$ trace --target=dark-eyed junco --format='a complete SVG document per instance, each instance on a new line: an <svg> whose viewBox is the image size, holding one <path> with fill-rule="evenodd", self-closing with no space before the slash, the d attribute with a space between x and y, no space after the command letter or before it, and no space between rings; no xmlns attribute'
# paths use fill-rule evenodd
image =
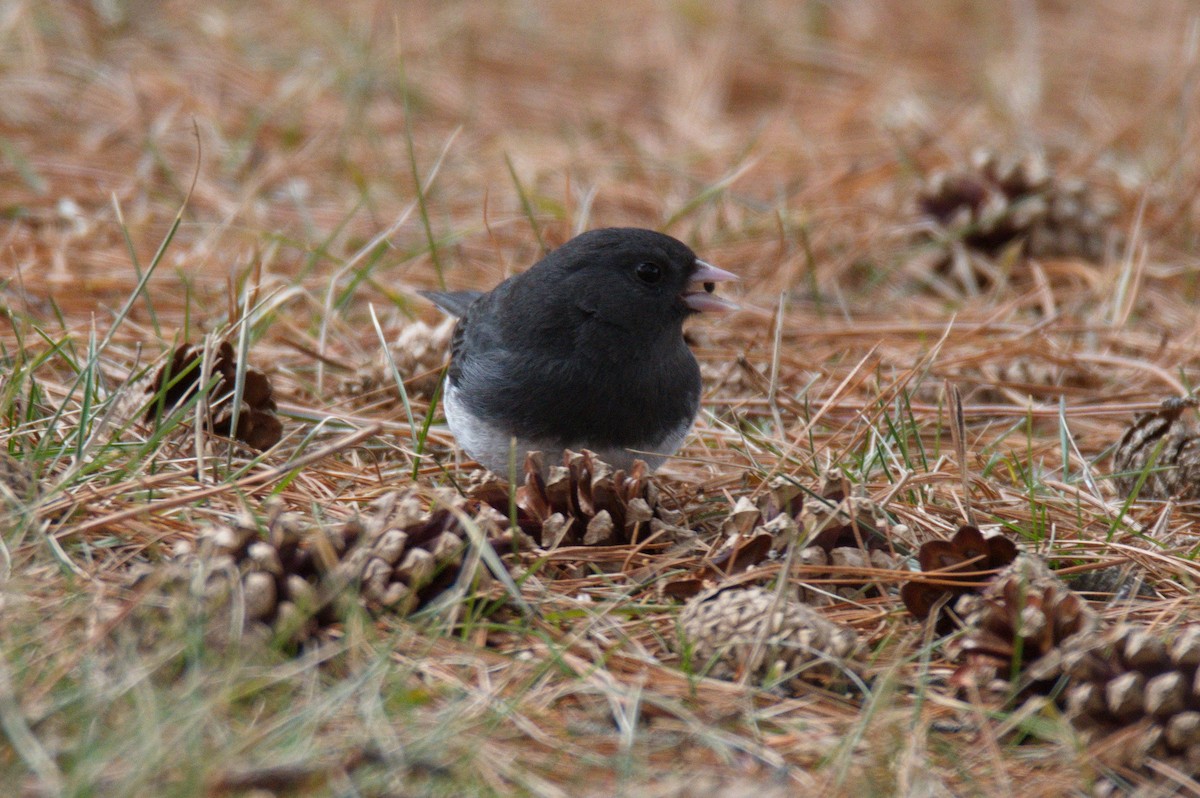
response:
<svg viewBox="0 0 1200 798"><path fill-rule="evenodd" d="M638 228L610 228L585 232L557 248L525 272L505 280L492 291L421 292L459 320L453 339L444 404L449 427L464 451L495 473L507 476L511 461L519 468L527 451L542 450L547 463L559 462L563 449L591 449L616 468L629 468L639 458L653 469L682 445L698 411L701 388L700 370L682 335L683 320L696 312L732 310L736 305L711 293L716 282L738 279L735 275L700 260L689 247L670 236Z"/></svg>

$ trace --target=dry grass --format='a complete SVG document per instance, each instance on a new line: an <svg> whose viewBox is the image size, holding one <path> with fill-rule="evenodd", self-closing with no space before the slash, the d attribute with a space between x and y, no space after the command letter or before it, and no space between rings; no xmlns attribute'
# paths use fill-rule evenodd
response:
<svg viewBox="0 0 1200 798"><path fill-rule="evenodd" d="M948 535L969 513L1056 561L1135 563L1160 595L1103 610L1159 623L1198 613L1195 509L1169 502L1127 501L1109 485L1107 455L1132 413L1192 388L1198 327L1200 182L1199 17L1186 0L1145 2L721 3L188 3L0 1L0 284L7 322L0 331L0 441L40 477L44 496L7 514L0 565L0 782L25 795L903 795L1084 794L1106 769L1055 714L993 713L932 688L952 667L893 595L826 610L867 637L875 654L869 695L793 697L690 675L673 652L677 606L656 599L653 582L672 570L651 551L559 551L521 590L533 614L428 613L406 622L348 616L331 639L297 657L264 645L212 649L186 631L146 648L97 611L135 563L160 561L177 542L274 494L323 523L335 523L389 487L446 484L460 472L444 427L419 435L429 397L414 392L411 417L390 397L350 401L339 386L380 349L372 313L390 339L410 319L436 320L417 288L489 286L581 229L620 223L665 229L741 277L742 313L692 327L707 379L705 410L683 453L659 472L707 546L732 502L781 473L809 486L833 470L882 501L919 541ZM913 277L912 196L921 176L980 147L1043 151L1062 173L1085 176L1118 199L1124 246L1102 264L1044 261L979 295L949 295ZM287 418L284 441L265 455L203 445L181 427L161 433L115 428L105 413L127 377L209 331L231 332L252 363L269 370ZM963 394L966 461L952 444L947 386ZM1163 793L1200 794L1200 784L1159 772Z"/></svg>

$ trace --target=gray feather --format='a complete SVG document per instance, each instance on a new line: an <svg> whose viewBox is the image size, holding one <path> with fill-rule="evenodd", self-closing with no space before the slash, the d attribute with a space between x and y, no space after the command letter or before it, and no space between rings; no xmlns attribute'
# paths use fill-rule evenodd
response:
<svg viewBox="0 0 1200 798"><path fill-rule="evenodd" d="M422 290L417 292L431 301L448 314L455 317L461 318L465 316L469 307L484 293L476 290L448 291L440 291Z"/></svg>

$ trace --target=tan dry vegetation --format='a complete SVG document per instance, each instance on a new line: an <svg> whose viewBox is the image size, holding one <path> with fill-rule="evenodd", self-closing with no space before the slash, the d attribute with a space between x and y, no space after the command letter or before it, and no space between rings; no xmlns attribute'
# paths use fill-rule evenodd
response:
<svg viewBox="0 0 1200 798"><path fill-rule="evenodd" d="M38 477L43 493L5 505L0 642L0 781L24 795L896 795L1089 795L1096 781L1158 785L1163 794L1200 794L1200 783L1166 767L1112 771L1051 708L994 711L943 689L954 664L896 598L902 571L872 573L884 594L820 608L827 618L855 626L871 649L868 695L808 690L795 695L692 675L674 646L679 609L655 585L707 561L731 506L781 474L815 490L822 475L842 474L909 528L908 546L949 535L970 516L1060 565L1131 564L1157 595L1093 605L1102 616L1169 625L1198 614L1195 508L1116 494L1107 457L1133 413L1190 390L1195 377L1200 219L1200 16L1189 2L958 2L399 3L55 2L0 0L0 289L4 303L1 441ZM469 600L406 620L350 613L305 651L253 644L208 649L192 630L148 641L125 627L152 593L127 582L131 568L160 564L177 545L275 495L317 524L339 524L380 493L417 481L423 490L466 478L445 428L435 422L416 467L414 446L429 409L428 362L412 367L411 422L387 380L356 397L342 388L378 357L372 309L389 341L414 319L438 321L417 288L490 286L580 230L608 224L662 228L742 277L739 314L691 326L706 378L705 410L685 448L659 475L700 542L682 556L642 546L558 550L520 587L522 600L491 608ZM980 149L1043 153L1058 174L1083 178L1116 201L1115 243L1101 264L1069 259L1015 262L1004 281L972 294L919 272L914 198L923 177ZM271 377L284 419L284 441L262 456L193 434L190 413L172 430L120 429L106 413L128 376L159 364L178 343L232 330L234 344ZM953 442L949 388L963 396L965 462ZM169 243L143 291L135 291L162 242Z"/></svg>

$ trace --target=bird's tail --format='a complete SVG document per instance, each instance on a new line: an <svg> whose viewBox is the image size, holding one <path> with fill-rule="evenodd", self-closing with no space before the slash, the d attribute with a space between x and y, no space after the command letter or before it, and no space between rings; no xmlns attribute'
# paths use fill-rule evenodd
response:
<svg viewBox="0 0 1200 798"><path fill-rule="evenodd" d="M484 293L476 290L448 291L421 290L417 292L431 301L448 314L460 318L466 315L467 309Z"/></svg>

